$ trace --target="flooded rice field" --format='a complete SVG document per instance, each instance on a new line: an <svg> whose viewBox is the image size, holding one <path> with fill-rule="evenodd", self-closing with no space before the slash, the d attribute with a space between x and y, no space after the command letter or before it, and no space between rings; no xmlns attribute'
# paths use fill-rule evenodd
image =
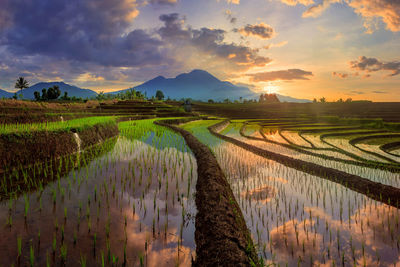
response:
<svg viewBox="0 0 400 267"><path fill-rule="evenodd" d="M194 229L194 220L196 212L194 197L197 174L196 162L191 152L186 146L182 137L162 127L153 125L152 120L120 123L120 136L114 141L112 149L95 159L74 169L38 190L25 193L0 202L0 216L4 221L0 233L0 266L133 266L190 266L195 256Z"/></svg>
<svg viewBox="0 0 400 267"><path fill-rule="evenodd" d="M218 121L201 121L188 123L182 127L189 130L199 139L211 147L227 177L244 215L247 224L250 229L259 253L267 265L273 264L277 266L400 266L400 227L399 222L400 210L376 201L336 183L289 168L270 160L261 157L215 137L208 132L207 127Z"/></svg>

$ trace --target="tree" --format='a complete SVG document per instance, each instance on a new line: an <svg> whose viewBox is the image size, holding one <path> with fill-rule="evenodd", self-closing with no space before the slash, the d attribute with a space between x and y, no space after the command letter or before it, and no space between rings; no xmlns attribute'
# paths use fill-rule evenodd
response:
<svg viewBox="0 0 400 267"><path fill-rule="evenodd" d="M68 93L69 92L65 91L63 97L62 95L61 99L67 101L71 99L68 97Z"/></svg>
<svg viewBox="0 0 400 267"><path fill-rule="evenodd" d="M269 94L265 93L267 94L261 94L259 98L259 102L262 103L260 102L267 103L278 103L280 102L277 96L275 95L277 94Z"/></svg>
<svg viewBox="0 0 400 267"><path fill-rule="evenodd" d="M351 103L352 102L352 98L348 98L348 100L347 98L345 102L347 103Z"/></svg>
<svg viewBox="0 0 400 267"><path fill-rule="evenodd" d="M315 97L313 100L313 103L317 103L317 99Z"/></svg>
<svg viewBox="0 0 400 267"><path fill-rule="evenodd" d="M50 87L47 91L47 96L48 100L54 100L58 98L61 94L61 92L58 86L54 85L56 86Z"/></svg>
<svg viewBox="0 0 400 267"><path fill-rule="evenodd" d="M16 82L15 84L15 88L20 89L20 94L22 94L22 90L29 87L29 84L27 80L26 81L24 77L19 77Z"/></svg>
<svg viewBox="0 0 400 267"><path fill-rule="evenodd" d="M43 88L42 91L42 95L41 99L45 101L47 101L48 100L47 89Z"/></svg>
<svg viewBox="0 0 400 267"><path fill-rule="evenodd" d="M41 100L40 93L41 92L35 91L34 93L34 97L36 101L40 101Z"/></svg>
<svg viewBox="0 0 400 267"><path fill-rule="evenodd" d="M105 96L104 91L100 91L100 93L96 96L97 100L104 100L105 98Z"/></svg>
<svg viewBox="0 0 400 267"><path fill-rule="evenodd" d="M213 99L209 99L208 102L209 103L211 104L215 102L214 101Z"/></svg>
<svg viewBox="0 0 400 267"><path fill-rule="evenodd" d="M320 98L320 102L322 103L326 103L326 101L325 97L321 97L323 98Z"/></svg>
<svg viewBox="0 0 400 267"><path fill-rule="evenodd" d="M163 100L165 96L164 97L164 93L160 90L157 90L156 94L156 98L159 100Z"/></svg>

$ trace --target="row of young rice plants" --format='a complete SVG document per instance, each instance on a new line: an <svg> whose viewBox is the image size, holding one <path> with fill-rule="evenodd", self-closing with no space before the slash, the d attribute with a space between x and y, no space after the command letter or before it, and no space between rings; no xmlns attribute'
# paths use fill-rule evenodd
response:
<svg viewBox="0 0 400 267"><path fill-rule="evenodd" d="M357 160L345 154L335 151L329 150L333 148L332 147L328 147L328 144L327 147L318 147L318 150L315 149L309 146L308 147L304 146L301 147L301 149L322 155L332 157L345 160ZM265 128L262 128L263 133L268 140L274 141L283 144L288 145L289 143L277 132L271 131ZM252 136L257 137L263 139L264 137L258 131L254 133L253 132ZM308 143L303 139L299 137L298 138L303 140L302 143ZM300 143L292 143L292 144L300 146ZM298 133L293 132L292 134L294 135L298 135Z"/></svg>
<svg viewBox="0 0 400 267"><path fill-rule="evenodd" d="M400 137L398 133L383 133L385 134L367 135L361 136L361 140L357 138L351 140L348 142L363 151L386 158L390 161L400 163L400 158L395 155L390 154L381 149L381 145L394 142L400 142ZM363 140L362 138L367 138Z"/></svg>
<svg viewBox="0 0 400 267"><path fill-rule="evenodd" d="M164 266L190 265L194 254L194 219L196 211L194 199L194 193L197 176L195 159L185 143L182 137L162 127L153 125L152 120L119 122L120 135L116 140L113 147L101 156L78 166L65 175L34 192L28 192L18 197L16 196L0 203L0 217L6 227L0 228L0 260L6 266L18 265L39 266Z"/></svg>
<svg viewBox="0 0 400 267"><path fill-rule="evenodd" d="M321 140L320 135L328 132L331 133L339 133L339 135L343 135L344 133L355 134L360 132L364 132L373 134L379 132L384 132L383 130L377 131L377 129L369 129L365 127L372 127L370 124L366 125L355 124L349 125L339 125L335 124L321 125L319 123L304 125L295 123L292 125L288 125L280 126L278 130L281 138L292 145L298 146L304 149L312 151L318 149L318 153L332 156L335 152L336 157L353 160L362 161L368 160L383 163L392 163L384 157L377 157L359 150L360 151L344 151L344 148L339 149ZM268 129L269 125L263 125L264 129ZM338 150L334 152L330 151L333 149Z"/></svg>
<svg viewBox="0 0 400 267"><path fill-rule="evenodd" d="M322 141L319 136L315 136L316 133L320 133L333 132L341 133L346 132L357 129L359 131L360 131L359 127L347 126L329 126L321 129L318 125L314 127L295 127L291 129L291 131L284 130L280 130L279 133L284 140L293 145L299 146L307 150L313 151L314 149L319 151L318 153L348 160L364 161L366 159L372 161L378 162L389 163L388 162L379 157L375 157L361 151L349 151L342 147L338 149L327 143ZM343 150L351 154L340 153ZM307 133L309 134L310 132L315 135L306 135ZM337 149L338 151L333 152L332 149Z"/></svg>
<svg viewBox="0 0 400 267"><path fill-rule="evenodd" d="M82 130L98 124L115 123L115 117L111 116L97 116L91 117L75 119L63 121L51 122L25 123L4 124L0 124L0 135L13 134L22 134L31 132L36 131L69 131L73 129L78 132Z"/></svg>
<svg viewBox="0 0 400 267"><path fill-rule="evenodd" d="M187 122L183 127L191 132L199 139L210 147L216 156L219 163L226 174L235 196L239 203L260 255L269 264L280 266L395 266L400 264L400 229L399 220L400 210L373 200L336 183L295 170L258 156L215 137L208 132L207 127L216 123L216 121Z"/></svg>
<svg viewBox="0 0 400 267"><path fill-rule="evenodd" d="M384 157L386 157L398 163L400 163L400 158L394 155L389 154L385 152L380 149L380 145L361 144L360 144L356 144L355 146L367 151L378 154Z"/></svg>
<svg viewBox="0 0 400 267"><path fill-rule="evenodd" d="M333 131L325 132L327 131L322 132L318 132L302 133L302 136L311 142L317 147L326 148L330 148L332 147L321 140L321 134L328 134L339 133L333 129L331 130ZM363 132L366 134L373 133L380 130L372 129L353 129L349 130L342 130L338 132L342 134L348 133L350 134L358 132Z"/></svg>
<svg viewBox="0 0 400 267"><path fill-rule="evenodd" d="M272 142L278 143L284 146L292 146L287 140L291 138L283 137L279 131L279 128L264 127L258 124L251 123L246 125L245 130L245 135L255 137L261 139L265 138L258 131L262 131L265 137ZM328 145L326 147L314 146L319 149L317 151L310 146L311 141L307 140L307 142L299 136L297 132L292 132L293 135L297 135L296 139L301 139L302 144L308 143L306 145L301 147L301 149L327 156L334 157L339 159L350 160L354 159L342 153L330 150L333 148ZM296 143L291 143L294 144Z"/></svg>
<svg viewBox="0 0 400 267"><path fill-rule="evenodd" d="M399 173L395 173L385 170L369 168L370 167L364 167L352 164L335 161L325 159L311 155L305 154L283 146L277 144L271 143L266 142L262 140L255 140L243 137L237 131L234 135L231 131L232 137L241 141L258 147L267 150L298 159L318 164L322 166L331 168L343 171L352 174L357 175L370 180L376 182L400 188L400 177ZM263 138L258 132L254 132L253 136L257 137L261 139ZM348 146L352 146L349 143ZM332 155L336 156L335 154Z"/></svg>
<svg viewBox="0 0 400 267"><path fill-rule="evenodd" d="M337 148L345 150L358 156L364 158L368 160L380 162L387 162L382 159L373 155L364 152L349 144L349 140L342 138L329 137L323 139L325 142L333 147L337 147Z"/></svg>

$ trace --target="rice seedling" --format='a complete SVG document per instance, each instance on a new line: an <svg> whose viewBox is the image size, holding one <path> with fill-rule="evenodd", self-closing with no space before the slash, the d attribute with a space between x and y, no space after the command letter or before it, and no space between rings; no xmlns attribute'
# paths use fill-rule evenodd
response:
<svg viewBox="0 0 400 267"><path fill-rule="evenodd" d="M34 250L32 244L30 247L30 252L29 263L31 267L33 267L35 262Z"/></svg>

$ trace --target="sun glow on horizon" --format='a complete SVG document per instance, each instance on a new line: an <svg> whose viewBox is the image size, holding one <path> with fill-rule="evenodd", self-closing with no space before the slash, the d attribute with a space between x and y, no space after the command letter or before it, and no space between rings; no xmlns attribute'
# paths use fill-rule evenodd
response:
<svg viewBox="0 0 400 267"><path fill-rule="evenodd" d="M279 91L280 87L270 82L265 86L263 87L263 91L266 93L271 94L275 94L279 93Z"/></svg>

